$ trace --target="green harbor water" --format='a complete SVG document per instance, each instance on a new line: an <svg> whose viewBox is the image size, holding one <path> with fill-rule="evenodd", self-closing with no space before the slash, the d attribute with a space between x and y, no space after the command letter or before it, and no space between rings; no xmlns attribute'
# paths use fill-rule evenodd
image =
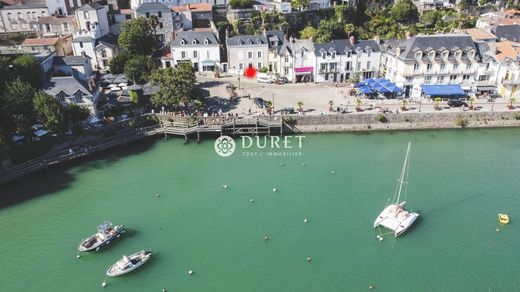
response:
<svg viewBox="0 0 520 292"><path fill-rule="evenodd" d="M520 198L519 194L520 160L520 129L430 131L389 133L306 135L300 157L245 157L238 148L233 156L224 159L215 154L212 140L187 145L180 139L148 141L131 145L66 166L38 173L0 188L0 291L160 291L164 288L171 291L354 291L387 291L520 291ZM382 242L376 239L377 231L372 227L374 219L384 207L388 197L393 195L408 141L412 142L407 208L420 213L421 217L405 235L396 239L388 234ZM79 241L95 232L96 226L105 219L127 227L127 234L100 252L83 253L80 259L76 258ZM154 250L151 261L138 270L122 277L107 279L107 287L101 288L107 268L124 254L129 254L144 249ZM499 212L508 213L511 219L510 225L500 226L496 217Z"/></svg>

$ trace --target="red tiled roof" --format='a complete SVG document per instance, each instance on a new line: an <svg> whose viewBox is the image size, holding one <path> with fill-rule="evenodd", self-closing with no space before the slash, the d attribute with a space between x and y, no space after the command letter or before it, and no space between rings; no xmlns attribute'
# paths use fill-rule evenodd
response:
<svg viewBox="0 0 520 292"><path fill-rule="evenodd" d="M212 11L212 7L210 4L206 3L194 3L196 4L191 4L180 6L174 6L170 9L173 11L178 13L179 12L186 11L203 12L207 12Z"/></svg>
<svg viewBox="0 0 520 292"><path fill-rule="evenodd" d="M61 39L59 38L28 38L23 41L21 45L24 46L44 45L54 45Z"/></svg>

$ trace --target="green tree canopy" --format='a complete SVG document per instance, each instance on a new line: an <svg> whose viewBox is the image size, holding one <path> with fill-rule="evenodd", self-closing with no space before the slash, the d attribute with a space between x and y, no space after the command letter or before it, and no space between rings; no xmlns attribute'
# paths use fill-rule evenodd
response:
<svg viewBox="0 0 520 292"><path fill-rule="evenodd" d="M233 9L246 9L251 8L253 7L253 3L252 0L230 0L228 4Z"/></svg>
<svg viewBox="0 0 520 292"><path fill-rule="evenodd" d="M118 43L121 48L131 55L151 55L155 51L156 47L156 43L153 32L147 19L142 17L139 17L123 23L121 28L121 32L118 38Z"/></svg>
<svg viewBox="0 0 520 292"><path fill-rule="evenodd" d="M31 55L22 55L14 59L13 63L15 76L28 83L34 88L38 89L41 88L42 84L43 71L40 63L36 58Z"/></svg>
<svg viewBox="0 0 520 292"><path fill-rule="evenodd" d="M0 104L2 104L2 112L6 115L3 119L3 126L7 126L7 130L18 131L21 133L26 134L30 132L30 128L34 121L34 112L33 99L35 92L34 88L28 83L17 79L13 81L8 82L4 93L0 97Z"/></svg>
<svg viewBox="0 0 520 292"><path fill-rule="evenodd" d="M66 123L64 113L62 106L58 100L52 96L42 91L38 91L34 97L34 107L37 117L38 121L42 123L45 128L52 132L57 133L63 133L66 128Z"/></svg>
<svg viewBox="0 0 520 292"><path fill-rule="evenodd" d="M90 110L85 107L83 107L79 105L71 103L66 106L65 111L65 117L67 122L70 126L74 126L80 122L85 121L90 115Z"/></svg>
<svg viewBox="0 0 520 292"><path fill-rule="evenodd" d="M292 7L297 8L300 10L306 10L309 6L309 0L293 0L291 1Z"/></svg>
<svg viewBox="0 0 520 292"><path fill-rule="evenodd" d="M120 74L124 72L125 65L128 60L129 60L131 56L125 51L122 51L117 54L110 60L109 65L110 72L113 74Z"/></svg>
<svg viewBox="0 0 520 292"><path fill-rule="evenodd" d="M164 106L171 109L177 107L182 104L186 105L194 102L197 98L196 94L197 90L196 84L196 77L191 62L180 63L177 68L168 68L155 71L152 74L152 80L153 84L159 85L160 89L156 94L152 96L151 101L154 106Z"/></svg>
<svg viewBox="0 0 520 292"><path fill-rule="evenodd" d="M142 56L138 55L128 60L125 65L124 70L124 75L135 83L141 84L144 82L149 80L149 77L152 71L156 69L158 65L155 60L155 59L149 56Z"/></svg>
<svg viewBox="0 0 520 292"><path fill-rule="evenodd" d="M301 31L300 32L300 38L303 39L315 39L318 33L318 30L311 26L307 26Z"/></svg>
<svg viewBox="0 0 520 292"><path fill-rule="evenodd" d="M414 3L410 0L398 0L391 9L391 13L392 17L400 23L413 23L417 21L419 15L418 10Z"/></svg>

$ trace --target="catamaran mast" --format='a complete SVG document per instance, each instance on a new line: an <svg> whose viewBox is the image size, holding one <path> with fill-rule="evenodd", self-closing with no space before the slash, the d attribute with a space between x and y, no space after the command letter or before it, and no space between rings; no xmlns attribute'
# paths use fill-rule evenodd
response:
<svg viewBox="0 0 520 292"><path fill-rule="evenodd" d="M407 167L409 153L411 145L411 142L409 142L408 145L406 155L403 166L399 182L400 182L399 188L398 191L398 195L396 203L396 207L397 205L398 207L400 198L403 182L406 171L406 167Z"/></svg>

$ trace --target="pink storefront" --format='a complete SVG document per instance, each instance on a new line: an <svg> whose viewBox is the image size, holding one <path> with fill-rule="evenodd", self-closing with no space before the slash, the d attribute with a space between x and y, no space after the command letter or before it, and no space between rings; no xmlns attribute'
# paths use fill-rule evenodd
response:
<svg viewBox="0 0 520 292"><path fill-rule="evenodd" d="M296 83L297 82L312 82L313 80L313 67L297 67L299 68L295 68Z"/></svg>

